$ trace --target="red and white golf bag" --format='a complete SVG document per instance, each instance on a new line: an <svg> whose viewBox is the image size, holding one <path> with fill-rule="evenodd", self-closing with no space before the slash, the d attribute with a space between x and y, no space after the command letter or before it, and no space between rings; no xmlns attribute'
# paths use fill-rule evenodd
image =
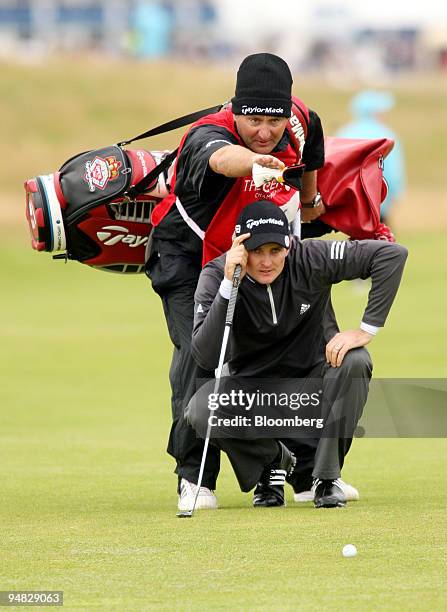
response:
<svg viewBox="0 0 447 612"><path fill-rule="evenodd" d="M169 151L126 150L117 145L81 154L67 161L58 172L29 179L25 182L26 196L26 213L31 233L32 247L37 250L63 254L58 257L73 259L100 269L118 272L142 272L145 249L151 227L150 218L153 207L168 194L169 188L170 167L156 176L144 192L130 197L128 193L129 187L138 184L168 156Z"/></svg>
<svg viewBox="0 0 447 612"><path fill-rule="evenodd" d="M25 181L26 199L26 215L31 235L32 249L54 253L54 259L72 259L102 270L123 273L138 273L144 270L145 250L151 228L151 210L169 193L169 183L177 151L128 150L123 147L138 140L166 132L189 124L206 115L221 110L219 106L189 114L152 129L131 139L103 148L82 153L73 157L63 164L58 172L38 176Z"/></svg>

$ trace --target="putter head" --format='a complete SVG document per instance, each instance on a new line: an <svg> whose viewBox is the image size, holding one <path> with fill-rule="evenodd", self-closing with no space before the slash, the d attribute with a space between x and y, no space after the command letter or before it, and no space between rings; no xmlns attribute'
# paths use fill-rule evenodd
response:
<svg viewBox="0 0 447 612"><path fill-rule="evenodd" d="M191 518L193 513L192 509L188 511L182 511L178 512L176 516L179 518Z"/></svg>

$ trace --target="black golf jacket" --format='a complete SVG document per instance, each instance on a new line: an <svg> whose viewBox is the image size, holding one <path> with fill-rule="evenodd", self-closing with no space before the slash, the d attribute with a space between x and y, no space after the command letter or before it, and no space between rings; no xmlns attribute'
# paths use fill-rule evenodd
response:
<svg viewBox="0 0 447 612"><path fill-rule="evenodd" d="M397 292L407 256L407 249L399 244L373 240L349 241L293 240L283 270L271 285L257 283L247 275L242 279L239 289L227 356L231 373L252 377L303 377L319 362L325 359L324 320L330 297L331 286L343 280L372 278L372 284L362 322L377 327L383 326ZM195 295L192 353L197 363L208 371L217 367L225 324L228 301L218 292L224 275L225 254L209 262L202 270Z"/></svg>

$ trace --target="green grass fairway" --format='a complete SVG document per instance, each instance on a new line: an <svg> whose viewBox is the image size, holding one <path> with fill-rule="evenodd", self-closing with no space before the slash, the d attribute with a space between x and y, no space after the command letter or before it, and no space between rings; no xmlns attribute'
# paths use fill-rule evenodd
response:
<svg viewBox="0 0 447 612"><path fill-rule="evenodd" d="M185 113L221 102L233 96L235 67L132 62L94 57L62 58L33 66L1 63L0 108L4 143L11 143L0 167L0 590L64 590L66 610L144 611L251 610L446 610L447 541L447 441L443 439L356 439L342 475L360 489L361 500L342 510L315 510L311 504L295 506L289 488L287 509L253 510L250 495L241 494L226 458L218 482L219 511L200 511L191 521L176 519L176 481L173 460L164 452L171 420L168 377L171 349L159 300L143 276L131 278L102 273L73 262L66 265L31 250L24 220L24 179L54 171L71 155L129 137ZM393 82L397 104L387 119L402 138L407 160L408 192L397 214L398 239L410 249L404 280L386 327L370 346L376 377L447 377L447 294L445 273L447 94L447 79L417 75L417 80ZM348 118L348 102L354 91L296 74L294 91L321 115L326 135L333 134ZM342 329L358 326L367 295L345 283L334 290L335 307ZM134 144L146 149L173 148L179 143L182 130ZM359 552L354 559L343 559L341 549L346 543L355 543Z"/></svg>
<svg viewBox="0 0 447 612"><path fill-rule="evenodd" d="M95 271L76 263L53 262L48 255L31 252L24 231L19 238L0 233L1 296L0 409L0 590L64 590L66 609L134 611L147 610L445 610L447 565L446 561L447 443L446 439L363 439L355 441L343 475L360 489L361 501L339 510L315 510L312 505L294 506L289 488L287 509L256 510L250 507L251 496L240 493L228 462L224 460L217 493L221 507L218 511L201 511L191 520L177 520L173 461L164 453L170 421L168 370L171 350L159 301L143 276L127 278ZM404 282L387 326L371 345L376 377L446 377L445 342L447 338L445 310L444 233L399 236L410 251ZM335 305L342 325L357 326L366 297L346 285L336 290ZM342 558L341 549L346 543L355 543L359 552L354 559Z"/></svg>

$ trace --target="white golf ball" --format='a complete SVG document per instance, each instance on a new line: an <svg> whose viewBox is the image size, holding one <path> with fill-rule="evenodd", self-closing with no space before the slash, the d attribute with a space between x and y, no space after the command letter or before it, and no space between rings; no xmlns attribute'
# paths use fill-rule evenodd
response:
<svg viewBox="0 0 447 612"><path fill-rule="evenodd" d="M343 556L346 557L353 557L357 555L357 549L355 545L351 544L348 544L343 547L342 552Z"/></svg>

